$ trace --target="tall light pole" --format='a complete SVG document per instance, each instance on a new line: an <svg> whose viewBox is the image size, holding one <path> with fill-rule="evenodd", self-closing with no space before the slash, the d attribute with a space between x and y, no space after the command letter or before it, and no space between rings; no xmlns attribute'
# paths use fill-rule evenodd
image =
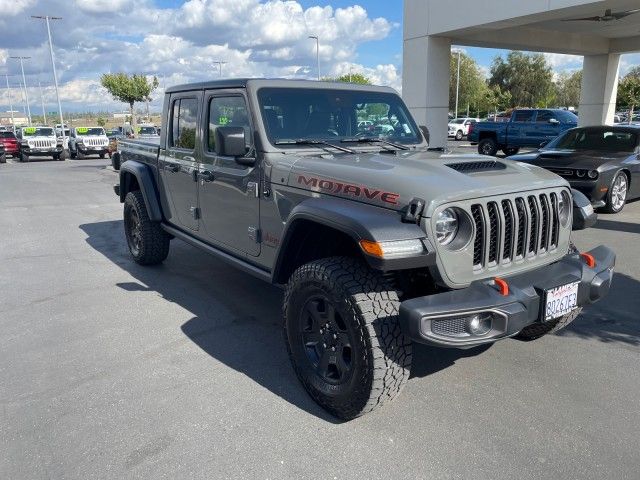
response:
<svg viewBox="0 0 640 480"><path fill-rule="evenodd" d="M42 110L43 114L43 122L46 126L47 123L45 107L43 92L42 88L41 83L42 82L38 81L39 90L41 99Z"/></svg>
<svg viewBox="0 0 640 480"><path fill-rule="evenodd" d="M461 51L457 50L458 59L457 60L457 72L456 91L455 110L454 117L457 118L458 114L459 91L460 81L460 71Z"/></svg>
<svg viewBox="0 0 640 480"><path fill-rule="evenodd" d="M11 96L11 92L9 84L9 74L5 74L6 82L6 88L10 106L11 122L13 131L15 132L15 124L13 112L13 106Z"/></svg>
<svg viewBox="0 0 640 480"><path fill-rule="evenodd" d="M218 65L219 67L219 75L221 79L222 77L222 66L228 62L224 61L215 61L211 63Z"/></svg>
<svg viewBox="0 0 640 480"><path fill-rule="evenodd" d="M50 20L61 20L63 17L45 16L32 16L32 18L39 19L44 19L46 22L49 44L50 55L53 73L54 83L56 94L58 106L59 113L59 117L61 125L62 143L64 149L65 141L65 132L64 123L61 104L58 86L57 76L54 57L50 27Z"/></svg>
<svg viewBox="0 0 640 480"><path fill-rule="evenodd" d="M30 127L32 123L31 119L31 115L28 95L24 70L23 63L24 59L29 59L32 57L24 56L12 56L9 58L15 59L19 59L21 68L23 83L26 103L27 109L28 120L28 124Z"/></svg>
<svg viewBox="0 0 640 480"><path fill-rule="evenodd" d="M319 37L314 35L307 37L310 39L315 39L316 43L316 51L317 71L317 80L320 81L321 77L320 73L320 69L319 48Z"/></svg>

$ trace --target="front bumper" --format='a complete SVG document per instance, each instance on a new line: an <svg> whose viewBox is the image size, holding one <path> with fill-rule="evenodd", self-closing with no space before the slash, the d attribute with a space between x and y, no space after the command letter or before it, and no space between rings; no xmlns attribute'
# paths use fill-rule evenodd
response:
<svg viewBox="0 0 640 480"><path fill-rule="evenodd" d="M93 154L108 153L109 149L108 145L102 146L85 146L77 145L77 149L80 153L85 154Z"/></svg>
<svg viewBox="0 0 640 480"><path fill-rule="evenodd" d="M23 146L21 150L27 155L36 157L37 156L50 156L62 153L63 149L62 146L58 146L55 148L30 148Z"/></svg>
<svg viewBox="0 0 640 480"><path fill-rule="evenodd" d="M569 254L556 263L525 273L505 278L509 288L509 294L503 296L492 280L477 281L467 288L408 300L401 303L400 310L400 320L404 333L415 342L447 347L466 348L513 336L527 326L541 321L545 291L562 285L579 282L577 304L581 307L594 303L604 297L610 288L615 262L615 253L607 247L600 246L587 253L595 258L595 267L589 267L578 254ZM443 328L433 326L447 320L456 321L460 318L475 314L491 314L493 318L490 330L481 335L451 335L442 334Z"/></svg>
<svg viewBox="0 0 640 480"><path fill-rule="evenodd" d="M604 206L606 202L606 198L608 191L608 184L604 182L602 178L592 180L588 179L579 180L569 179L570 186L584 194L590 200L592 205L597 208Z"/></svg>

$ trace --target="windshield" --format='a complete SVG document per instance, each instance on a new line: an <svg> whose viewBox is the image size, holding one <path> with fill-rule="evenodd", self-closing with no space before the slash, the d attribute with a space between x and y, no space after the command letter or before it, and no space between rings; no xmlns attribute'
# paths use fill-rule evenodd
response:
<svg viewBox="0 0 640 480"><path fill-rule="evenodd" d="M597 128L593 129L578 129L570 130L558 137L547 145L544 149L575 150L594 150L614 152L633 152L638 144L638 133L633 132L602 128Z"/></svg>
<svg viewBox="0 0 640 480"><path fill-rule="evenodd" d="M457 124L463 124L465 120L463 119L457 119L455 120L454 120L450 123Z"/></svg>
<svg viewBox="0 0 640 480"><path fill-rule="evenodd" d="M76 134L81 136L86 135L105 135L104 130L103 128L99 127L89 127L91 128L83 127L80 127L76 128Z"/></svg>
<svg viewBox="0 0 640 480"><path fill-rule="evenodd" d="M23 128L22 132L23 136L54 136L54 132L53 128L41 127L26 127L28 128Z"/></svg>
<svg viewBox="0 0 640 480"><path fill-rule="evenodd" d="M334 143L356 138L378 138L405 144L421 143L421 137L413 120L400 98L396 94L365 91L329 89L294 88L261 88L258 93L261 113L271 144L280 144L302 139L320 139Z"/></svg>
<svg viewBox="0 0 640 480"><path fill-rule="evenodd" d="M555 114L560 121L564 123L577 123L578 119L578 117L573 113L569 111L564 110L560 110L555 112Z"/></svg>
<svg viewBox="0 0 640 480"><path fill-rule="evenodd" d="M0 132L0 138L15 138L15 135L11 132Z"/></svg>
<svg viewBox="0 0 640 480"><path fill-rule="evenodd" d="M140 127L139 132L139 134L154 135L156 134L156 131L154 127Z"/></svg>

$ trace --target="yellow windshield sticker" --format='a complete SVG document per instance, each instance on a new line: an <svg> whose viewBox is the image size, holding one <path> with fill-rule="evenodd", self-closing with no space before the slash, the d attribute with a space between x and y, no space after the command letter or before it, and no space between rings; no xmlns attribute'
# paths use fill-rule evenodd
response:
<svg viewBox="0 0 640 480"><path fill-rule="evenodd" d="M76 132L82 134L86 134L89 130L89 128L85 127L78 127L77 129L76 127Z"/></svg>
<svg viewBox="0 0 640 480"><path fill-rule="evenodd" d="M32 134L36 133L37 130L36 127L28 127L23 129L23 132L28 134Z"/></svg>
<svg viewBox="0 0 640 480"><path fill-rule="evenodd" d="M227 125L229 122L229 118L225 116L220 116L219 118L218 125Z"/></svg>

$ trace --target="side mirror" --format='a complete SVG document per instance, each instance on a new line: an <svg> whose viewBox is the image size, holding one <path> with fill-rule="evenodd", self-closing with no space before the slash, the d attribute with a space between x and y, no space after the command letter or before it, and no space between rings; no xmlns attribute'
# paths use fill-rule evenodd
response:
<svg viewBox="0 0 640 480"><path fill-rule="evenodd" d="M597 216L588 198L578 190L572 189L573 207L573 223L572 230L583 230L591 227L597 222Z"/></svg>
<svg viewBox="0 0 640 480"><path fill-rule="evenodd" d="M550 124L556 125L560 124L560 120L559 122L556 118L553 118L549 119L549 121Z"/></svg>
<svg viewBox="0 0 640 480"><path fill-rule="evenodd" d="M240 157L246 155L246 144L244 127L227 127L219 126L215 132L215 153L221 156Z"/></svg>
<svg viewBox="0 0 640 480"><path fill-rule="evenodd" d="M544 141L539 144L539 148L542 148L546 146L549 142L550 141L546 140Z"/></svg>
<svg viewBox="0 0 640 480"><path fill-rule="evenodd" d="M430 142L430 133L427 127L423 125L422 124L419 128L427 144L431 143Z"/></svg>

